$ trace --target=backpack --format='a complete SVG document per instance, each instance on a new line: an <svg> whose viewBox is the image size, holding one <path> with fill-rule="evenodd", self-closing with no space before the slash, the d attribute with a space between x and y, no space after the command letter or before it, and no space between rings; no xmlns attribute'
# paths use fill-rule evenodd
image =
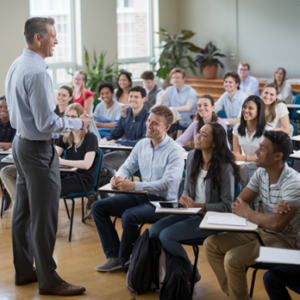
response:
<svg viewBox="0 0 300 300"><path fill-rule="evenodd" d="M110 182L111 178L115 175L115 171L114 170L110 168L104 167L105 168L101 168L100 172L99 183L99 187L101 187L105 185ZM101 192L99 193L101 198L102 199L107 198L111 196L107 193Z"/></svg>
<svg viewBox="0 0 300 300"><path fill-rule="evenodd" d="M159 289L159 271L158 273L159 265L159 261L162 249L161 244L158 238L154 237L149 237L149 231L147 228L142 235L138 238L134 245L130 261L131 259L129 269L127 275L127 283L129 291L138 294L142 294L151 291L155 291Z"/></svg>
<svg viewBox="0 0 300 300"><path fill-rule="evenodd" d="M190 286L188 274L189 268L189 264L184 258L177 256L167 256L166 265L166 274L159 295L159 300L190 300L192 299L190 291Z"/></svg>

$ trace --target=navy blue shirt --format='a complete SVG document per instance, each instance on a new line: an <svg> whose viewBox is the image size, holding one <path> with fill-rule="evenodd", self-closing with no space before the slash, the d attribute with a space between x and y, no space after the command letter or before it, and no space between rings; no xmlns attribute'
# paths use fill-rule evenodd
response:
<svg viewBox="0 0 300 300"><path fill-rule="evenodd" d="M116 140L120 138L125 134L125 140L118 140L117 143L122 145L129 146L134 146L141 139L145 137L146 133L146 122L150 113L144 106L142 110L133 118L132 115L132 109L131 107L127 109L127 117L121 117L120 119L112 131L105 137L108 141L113 139Z"/></svg>
<svg viewBox="0 0 300 300"><path fill-rule="evenodd" d="M7 143L12 143L16 132L16 130L12 128L10 122L8 121L7 123L3 124L0 119L0 142Z"/></svg>

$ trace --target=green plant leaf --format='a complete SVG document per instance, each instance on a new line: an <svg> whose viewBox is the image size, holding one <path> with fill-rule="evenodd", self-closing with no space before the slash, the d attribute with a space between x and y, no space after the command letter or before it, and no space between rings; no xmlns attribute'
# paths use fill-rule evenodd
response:
<svg viewBox="0 0 300 300"><path fill-rule="evenodd" d="M195 33L191 31L187 30L182 30L182 33L180 35L181 37L180 38L181 40L185 40L189 39L195 35Z"/></svg>

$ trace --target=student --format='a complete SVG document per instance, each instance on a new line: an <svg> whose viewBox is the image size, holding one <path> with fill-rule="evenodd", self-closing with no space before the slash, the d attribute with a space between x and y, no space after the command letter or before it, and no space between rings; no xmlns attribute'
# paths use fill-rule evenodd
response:
<svg viewBox="0 0 300 300"><path fill-rule="evenodd" d="M264 86L262 93L262 99L264 103L266 119L268 123L273 129L275 131L283 131L289 135L290 131L289 112L285 104L277 99L278 91L277 86L273 83L269 83Z"/></svg>
<svg viewBox="0 0 300 300"><path fill-rule="evenodd" d="M66 111L67 106L74 102L73 97L73 91L71 87L67 86L62 86L59 90L57 97L57 100L58 104L56 107L55 111L54 111L58 116L63 117L64 115L65 109Z"/></svg>
<svg viewBox="0 0 300 300"><path fill-rule="evenodd" d="M173 86L168 87L164 92L157 94L157 99L156 103L164 105L168 107L174 107L176 111L181 114L181 119L179 119L179 125L185 127L189 126L192 122L192 115L196 114L197 110L197 95L196 90L189 86L185 84L186 77L185 70L178 68L174 68L170 73L171 81L172 79ZM177 127L175 123L171 128L168 133L173 133Z"/></svg>
<svg viewBox="0 0 300 300"><path fill-rule="evenodd" d="M227 117L226 121L231 125L235 125L235 124L239 123L240 119L242 105L244 101L247 97L247 95L239 89L240 82L240 78L236 72L226 72L223 78L224 87L226 91L221 96L216 103L215 108L215 112L217 113L220 111L225 111Z"/></svg>
<svg viewBox="0 0 300 300"><path fill-rule="evenodd" d="M230 212L231 204L234 199L235 184L239 183L239 169L234 161L234 157L227 145L226 133L220 124L209 122L202 127L197 135L195 143L195 149L188 154L186 171L187 169L187 174L185 178L183 193L179 201L184 207L201 207L202 209L199 214L191 216L185 214L168 216L151 226L149 236L155 235L159 238L163 246L170 254L183 257L190 263L190 278L192 279L193 266L180 242L181 240L203 238L213 234L209 231L202 231L199 227L204 214L208 211ZM200 281L200 275L198 272L196 281Z"/></svg>
<svg viewBox="0 0 300 300"><path fill-rule="evenodd" d="M278 91L277 99L282 101L288 104L292 103L293 98L291 86L286 80L286 70L283 68L279 67L275 72L273 78L273 83L277 85Z"/></svg>
<svg viewBox="0 0 300 300"><path fill-rule="evenodd" d="M210 122L216 122L222 125L226 133L227 131L227 126L224 120L218 117L215 113L215 106L213 97L207 94L206 94L199 97L197 108L197 112L195 120L180 137L175 140L180 146L184 146L188 141L194 138L194 143L196 143L196 137L198 133L202 126Z"/></svg>
<svg viewBox="0 0 300 300"><path fill-rule="evenodd" d="M129 95L130 89L132 86L132 81L131 77L129 73L125 71L121 71L119 75L117 80L117 84L118 88L114 91L114 101L116 101L124 105L127 105L129 108Z"/></svg>
<svg viewBox="0 0 300 300"><path fill-rule="evenodd" d="M250 95L254 95L258 96L259 94L259 83L257 79L255 77L251 76L250 75L250 66L249 64L245 62L241 62L238 66L238 74L240 78L241 82L240 85L240 89L249 96Z"/></svg>
<svg viewBox="0 0 300 300"><path fill-rule="evenodd" d="M164 201L175 200L177 195L177 190L181 180L184 162L183 153L180 146L173 141L166 133L168 131L173 120L173 115L169 108L159 105L152 108L146 124L147 132L146 137L138 142L134 148L126 161L111 180L112 187L121 191L132 190L142 191L147 190L150 194L151 201ZM154 222L162 218L161 214L155 214L155 208L147 201L146 197L132 194L122 194L108 198L95 202L92 206L92 212L107 260L95 269L101 272L113 271L119 268L128 260L133 248L133 244L139 236L138 224L145 222ZM111 220L110 216L122 217L123 234L120 242L117 232ZM128 179L139 169L143 182L133 182Z"/></svg>
<svg viewBox="0 0 300 300"><path fill-rule="evenodd" d="M86 190L89 191L93 189L97 174L97 168L99 156L99 151L97 137L86 129L83 130L73 131L60 136L55 147L59 157L60 165L63 165L78 168L77 172L81 179ZM73 192L83 192L82 186L77 176L73 173L65 173L61 173L61 195L65 195ZM67 107L65 114L65 118L75 119L80 117L84 112L83 107L77 103L73 103ZM65 152L65 158L62 158L64 150Z"/></svg>
<svg viewBox="0 0 300 300"><path fill-rule="evenodd" d="M94 98L94 94L90 91L84 88L87 80L87 75L85 72L81 71L76 71L74 75L73 87L74 101L79 104L83 106L84 110L89 114L92 114L93 108Z"/></svg>
<svg viewBox="0 0 300 300"><path fill-rule="evenodd" d="M155 77L153 72L151 71L144 71L141 76L141 77L143 80L144 87L146 91L147 97L147 99L145 103L145 106L148 110L156 104L156 97L158 93L163 91L163 88L159 87L155 82Z"/></svg>
<svg viewBox="0 0 300 300"><path fill-rule="evenodd" d="M300 201L299 197L300 191L300 174L285 163L292 150L292 146L291 141L287 134L281 131L271 131L264 131L264 138L260 143L260 147L255 151L256 155L256 165L259 169L255 172L247 186L242 191L238 198L232 205L232 212L237 215L246 218L259 226L257 231L260 235L265 246L282 248L295 249L295 243L300 227L300 211L299 207ZM225 233L207 238L204 243L204 252L215 274L224 293L231 299L250 299L248 293L245 267L254 264L259 254L260 243L254 234L244 233ZM278 204L281 199L285 200L290 205L290 211L285 214L275 214L271 212ZM251 209L248 205L252 204L259 194L261 197L265 213L260 213Z"/></svg>
<svg viewBox="0 0 300 300"><path fill-rule="evenodd" d="M98 85L97 91L102 101L96 106L94 113L94 117L95 123L98 128L114 128L121 116L122 112L122 106L117 102L113 101L114 91L112 83L107 82L103 82Z"/></svg>
<svg viewBox="0 0 300 300"><path fill-rule="evenodd" d="M242 107L241 122L234 126L233 135L233 152L236 161L252 162L248 164L241 167L242 187L245 187L248 183L251 177L256 170L255 162L256 158L255 151L259 148L259 144L263 138L263 134L265 130L271 130L272 128L267 124L265 116L264 104L262 100L258 96L250 95L244 102Z"/></svg>

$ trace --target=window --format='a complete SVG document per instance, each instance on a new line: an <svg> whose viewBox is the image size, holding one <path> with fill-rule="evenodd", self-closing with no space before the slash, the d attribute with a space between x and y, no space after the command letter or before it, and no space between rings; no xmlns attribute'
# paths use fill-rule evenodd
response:
<svg viewBox="0 0 300 300"><path fill-rule="evenodd" d="M130 62L132 63L122 65L121 67L131 72L133 78L139 78L142 72L151 68L149 62L152 55L152 33L151 18L152 20L151 0L117 0L117 21L118 43L118 58L119 62Z"/></svg>
<svg viewBox="0 0 300 300"><path fill-rule="evenodd" d="M58 43L55 48L53 57L46 58L45 60L49 67L48 71L52 79L54 88L58 88L64 84L69 84L72 80L72 76L67 73L66 69L69 68L71 71L75 69L74 48L72 24L73 20L72 0L30 0L30 17L39 16L49 16L55 19L55 26L57 35Z"/></svg>

